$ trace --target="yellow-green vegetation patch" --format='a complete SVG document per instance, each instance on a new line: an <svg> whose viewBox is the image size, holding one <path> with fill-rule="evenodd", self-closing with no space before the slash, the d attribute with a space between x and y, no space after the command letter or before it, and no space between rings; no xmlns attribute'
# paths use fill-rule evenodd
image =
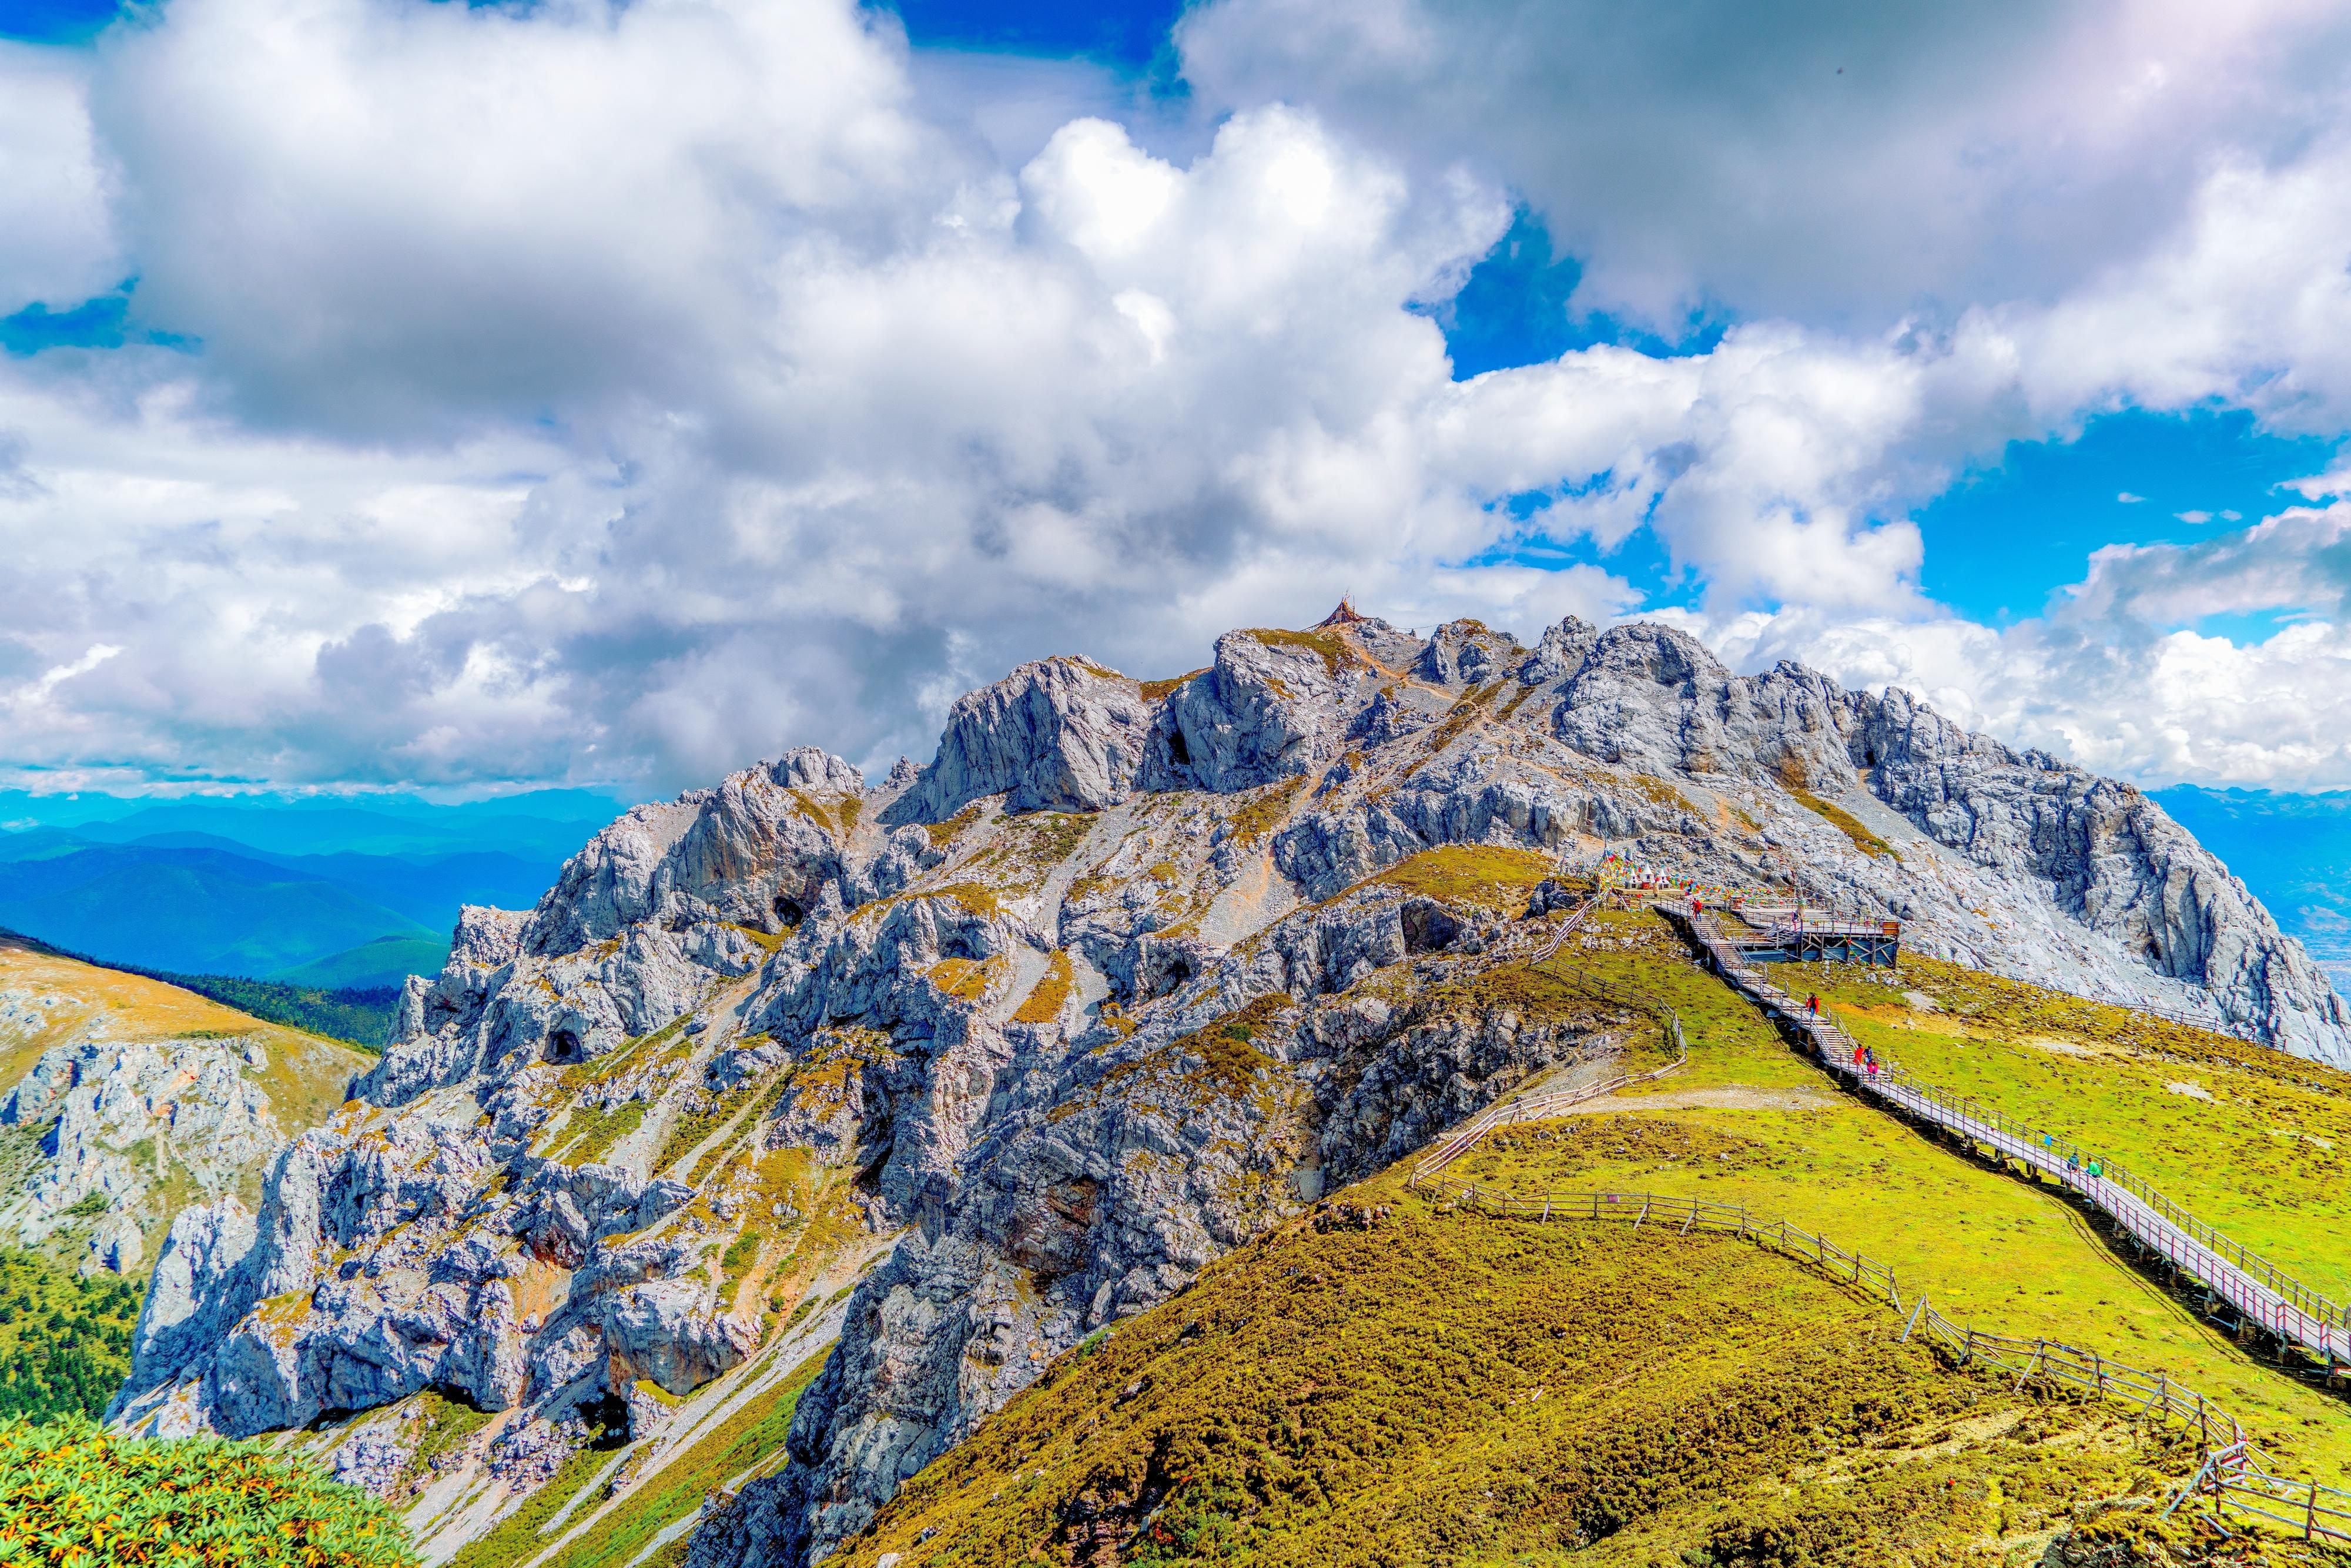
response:
<svg viewBox="0 0 2351 1568"><path fill-rule="evenodd" d="M1692 803L1681 790L1667 780L1655 775L1635 774L1625 781L1635 791L1652 803L1662 807L1676 808L1695 812Z"/></svg>
<svg viewBox="0 0 2351 1568"><path fill-rule="evenodd" d="M1233 834L1246 844L1261 841L1288 820L1298 794L1306 781L1302 776L1260 787L1246 793L1229 820Z"/></svg>
<svg viewBox="0 0 2351 1568"><path fill-rule="evenodd" d="M925 824L925 831L934 847L944 848L958 835L977 822L983 813L984 807L977 801L966 806L944 821Z"/></svg>
<svg viewBox="0 0 2351 1568"><path fill-rule="evenodd" d="M0 1419L0 1563L69 1568L139 1563L174 1568L228 1563L243 1568L411 1568L419 1561L402 1525L386 1504L363 1490L332 1482L313 1462L269 1452L260 1445L208 1438L131 1439L107 1433L84 1417L65 1417L49 1426Z"/></svg>
<svg viewBox="0 0 2351 1568"><path fill-rule="evenodd" d="M690 1015L683 1013L653 1031L628 1040L613 1050L590 1061L562 1065L555 1070L568 1086L586 1086L609 1082L627 1071L643 1065L658 1047L680 1039Z"/></svg>
<svg viewBox="0 0 2351 1568"><path fill-rule="evenodd" d="M1906 956L1897 984L1880 987L1836 966L1792 967L1792 988L1819 992L1880 1056L2017 1118L2064 1134L2140 1177L2234 1239L2338 1301L2351 1301L2351 1229L2344 1225L2344 1195L2351 1186L2351 1075L2267 1048L1935 961ZM1909 1005L1913 990L1935 1004L1932 1011Z"/></svg>
<svg viewBox="0 0 2351 1568"><path fill-rule="evenodd" d="M795 789L789 792L796 813L813 823L829 834L841 836L824 803L806 791Z"/></svg>
<svg viewBox="0 0 2351 1568"><path fill-rule="evenodd" d="M1335 679L1343 664L1360 661L1360 655L1343 637L1332 631L1290 631L1272 629L1249 629L1246 634L1270 648L1302 650L1313 653L1322 661L1329 674Z"/></svg>
<svg viewBox="0 0 2351 1568"><path fill-rule="evenodd" d="M293 1290L261 1300L251 1311L264 1323L278 1325L297 1323L308 1315L311 1306L311 1292L308 1290Z"/></svg>
<svg viewBox="0 0 2351 1568"><path fill-rule="evenodd" d="M979 884L967 882L956 882L914 896L933 896L951 899L969 913L984 917L993 917L1000 912L1001 904L994 891Z"/></svg>
<svg viewBox="0 0 2351 1568"><path fill-rule="evenodd" d="M698 1511L706 1497L756 1469L768 1469L780 1454L799 1397L830 1354L830 1346L806 1359L776 1387L750 1399L645 1481L590 1529L550 1560L546 1568L617 1568L632 1562L656 1534ZM682 1551L690 1532L674 1544Z"/></svg>
<svg viewBox="0 0 2351 1568"><path fill-rule="evenodd" d="M429 1469L434 1458L461 1449L493 1418L492 1413L478 1410L469 1403L451 1398L437 1390L429 1390L418 1396L419 1436L410 1465L420 1473Z"/></svg>
<svg viewBox="0 0 2351 1568"><path fill-rule="evenodd" d="M861 1026L820 1030L803 1056L793 1065L788 1082L794 1106L806 1111L845 1103L850 1079L870 1066L887 1064L897 1058L887 1033Z"/></svg>
<svg viewBox="0 0 2351 1568"><path fill-rule="evenodd" d="M1473 1178L1475 1170L1508 1165L1514 1178L1541 1181L1572 1180L1594 1165L1642 1165L1660 1172L1693 1166L1719 1172L1769 1165L1774 1156L1766 1145L1728 1131L1684 1120L1634 1113L1612 1113L1507 1125L1497 1129L1453 1174Z"/></svg>
<svg viewBox="0 0 2351 1568"><path fill-rule="evenodd" d="M665 1169L716 1132L755 1097L762 1103L749 1117L756 1122L788 1086L788 1079L780 1074L764 1083L750 1078L720 1095L701 1090L689 1096L668 1127L662 1150L653 1167L657 1173ZM685 1177L689 1185L695 1185L710 1164L724 1155L721 1150L708 1151Z"/></svg>
<svg viewBox="0 0 2351 1568"><path fill-rule="evenodd" d="M1098 821L1094 813L1071 813L1040 810L1008 819L1008 824L1024 836L1019 849L1031 864L1043 867L1059 863L1074 852Z"/></svg>
<svg viewBox="0 0 2351 1568"><path fill-rule="evenodd" d="M1278 1059L1259 1048L1256 1041L1281 1024L1281 1014L1298 1005L1289 993L1272 993L1149 1051L1113 1065L1085 1091L1065 1097L1048 1113L1048 1121L1060 1122L1099 1102L1102 1096L1134 1080L1156 1080L1186 1089L1196 1104L1211 1098L1251 1096L1258 1111L1270 1117L1278 1112L1281 1092L1257 1082L1259 1071L1279 1066ZM1141 1026L1106 1003L1100 1019L1126 1037Z"/></svg>
<svg viewBox="0 0 2351 1568"><path fill-rule="evenodd" d="M727 928L737 932L770 956L776 953L790 933L789 929L777 932L767 932L747 926L727 923Z"/></svg>
<svg viewBox="0 0 2351 1568"><path fill-rule="evenodd" d="M444 1568L507 1568L526 1562L548 1545L541 1530L593 1480L598 1471L611 1460L620 1442L616 1432L571 1453L555 1473L513 1512L458 1551Z"/></svg>
<svg viewBox="0 0 2351 1568"><path fill-rule="evenodd" d="M99 1416L128 1373L131 1333L144 1292L144 1282L102 1274L88 1280L37 1253L16 1248L0 1248L0 1416L42 1420L67 1416Z"/></svg>
<svg viewBox="0 0 2351 1568"><path fill-rule="evenodd" d="M958 1000L975 1004L982 1000L992 984L1008 967L1001 958L993 956L985 960L945 958L926 971L926 977L942 994Z"/></svg>
<svg viewBox="0 0 2351 1568"><path fill-rule="evenodd" d="M1514 913L1524 908L1533 889L1556 871L1551 858L1531 851L1508 847L1475 845L1450 845L1422 851L1374 875L1371 882L1446 902L1468 903Z"/></svg>
<svg viewBox="0 0 2351 1568"><path fill-rule="evenodd" d="M585 1102L575 1106L563 1127L564 1142L557 1147L553 1157L575 1168L597 1160L643 1123L650 1105L643 1099L631 1099L612 1106L601 1106Z"/></svg>
<svg viewBox="0 0 2351 1568"><path fill-rule="evenodd" d="M634 1381L632 1386L639 1393L665 1407L675 1408L684 1403L683 1397L671 1394L659 1384L649 1379L641 1378Z"/></svg>
<svg viewBox="0 0 2351 1568"><path fill-rule="evenodd" d="M1507 1012L1526 1024L1573 1024L1596 1030L1628 1016L1640 1018L1641 1025L1625 1043L1627 1069L1669 1061L1674 1053L1661 1021L1602 994L1571 965L1554 959L1535 967L1519 963L1498 965L1425 990L1424 1008L1431 1013L1454 1012L1482 1018Z"/></svg>
<svg viewBox="0 0 2351 1568"><path fill-rule="evenodd" d="M1140 682L1139 686L1143 699L1151 702L1163 701L1177 688L1201 674L1207 673L1207 666L1177 676Z"/></svg>
<svg viewBox="0 0 2351 1568"><path fill-rule="evenodd" d="M1201 1058L1203 1065L1186 1079L1196 1087L1214 1086L1228 1095L1243 1095L1252 1086L1257 1071L1276 1066L1276 1060L1254 1045L1259 1036L1275 1027L1281 1014L1296 1007L1295 999L1287 993L1275 993L1255 999L1243 1008L1173 1040L1169 1048Z"/></svg>
<svg viewBox="0 0 2351 1568"><path fill-rule="evenodd" d="M1044 972L1013 1015L1013 1021L1037 1025L1050 1024L1057 1020L1066 1004L1073 985L1073 967L1068 950L1056 948L1050 955Z"/></svg>
<svg viewBox="0 0 2351 1568"><path fill-rule="evenodd" d="M1782 1260L1729 1239L1650 1237L1435 1213L1410 1198L1369 1229L1291 1228L1209 1267L1189 1291L1061 1362L969 1439L914 1477L841 1560L868 1568L888 1552L936 1568L1033 1563L1369 1564L1573 1560L1609 1564L1934 1561L2064 1524L2080 1500L2142 1492L2189 1458L2103 1410L2034 1402L1999 1385L1952 1375L1921 1343L1896 1343L1901 1320ZM1792 1539L1858 1543L1850 1556L1757 1556L1720 1531L1767 1519ZM1832 1485L1823 1463L1852 1466Z"/></svg>
<svg viewBox="0 0 2351 1568"><path fill-rule="evenodd" d="M1509 681L1506 677L1472 689L1458 699L1446 716L1430 734L1426 748L1431 757L1442 751L1462 734L1498 696Z"/></svg>
<svg viewBox="0 0 2351 1568"><path fill-rule="evenodd" d="M1883 856L1900 861L1900 856L1886 841L1844 808L1795 784L1785 785L1791 795L1808 809L1843 831L1862 852L1874 858Z"/></svg>

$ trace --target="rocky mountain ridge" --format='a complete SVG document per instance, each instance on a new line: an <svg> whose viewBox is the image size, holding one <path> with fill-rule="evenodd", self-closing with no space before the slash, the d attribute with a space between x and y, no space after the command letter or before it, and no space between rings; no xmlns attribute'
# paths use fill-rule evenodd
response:
<svg viewBox="0 0 2351 1568"><path fill-rule="evenodd" d="M810 1562L1085 1334L1178 1291L1204 1264L1339 1182L1379 1167L1532 1074L1587 1070L1638 1040L1643 1022L1564 993L1523 965L1528 897L1546 877L1614 848L1712 880L1792 882L1812 900L1900 917L1912 948L2026 978L2239 1022L2302 1054L2351 1061L2351 1015L2240 883L2137 790L1958 729L1901 694L1854 694L1796 664L1741 678L1668 627L1559 624L1532 647L1468 621L1420 639L1360 618L1307 631L1228 632L1206 671L1143 684L1079 658L1040 660L954 705L935 760L870 787L849 764L809 748L620 820L575 857L533 912L466 911L442 975L409 983L394 1043L343 1112L278 1157L256 1208L230 1197L181 1216L162 1252L118 1419L152 1430L261 1431L452 1391L493 1416L466 1454L487 1513L511 1505L594 1420L650 1436L668 1401L725 1374L808 1309L825 1269L895 1234L841 1309L841 1345L798 1409L787 1470L752 1484L695 1537L695 1563ZM400 1473L376 1439L367 1474Z"/></svg>

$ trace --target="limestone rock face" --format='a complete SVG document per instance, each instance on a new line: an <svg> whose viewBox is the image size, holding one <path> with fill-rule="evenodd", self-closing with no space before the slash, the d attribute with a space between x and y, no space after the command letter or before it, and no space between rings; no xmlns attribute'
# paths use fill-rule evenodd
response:
<svg viewBox="0 0 2351 1568"><path fill-rule="evenodd" d="M1135 683L1079 659L1053 658L1025 665L1003 680L958 699L950 711L936 758L920 776L901 810L910 820L944 821L973 800L1000 795L1010 811L1046 809L1089 811L1116 804L1131 791L1148 748L1153 713Z"/></svg>
<svg viewBox="0 0 2351 1568"><path fill-rule="evenodd" d="M1910 946L2024 977L2193 1011L2312 1055L2351 1056L2351 1019L2239 883L2137 791L1957 729L1899 694L1854 694L1795 664L1740 677L1675 630L1566 621L1530 647L1471 622L1416 638L1377 621L1226 634L1202 674L1147 687L1078 659L1042 660L956 704L935 758L868 788L839 759L805 750L622 818L576 857L532 912L466 911L444 971L404 994L398 1037L351 1106L278 1155L256 1210L231 1197L183 1216L162 1244L120 1421L149 1429L255 1432L441 1388L515 1417L489 1447L510 1476L542 1475L615 1407L641 1433L694 1388L748 1361L815 1283L818 1262L864 1252L835 1354L797 1406L789 1466L711 1513L690 1549L695 1564L812 1563L1086 1333L1179 1291L1205 1264L1342 1183L1401 1157L1532 1074L1594 1066L1647 1023L1589 999L1570 1007L1509 976L1540 939L1522 894L1507 909L1447 889L1437 848L1483 845L1535 874L1585 867L1609 848L1714 880L1792 882L1810 902L1901 918ZM396 1443L350 1438L354 1477L396 1473Z"/></svg>
<svg viewBox="0 0 2351 1568"><path fill-rule="evenodd" d="M1217 639L1214 666L1170 694L1166 766L1155 779L1165 783L1192 782L1212 792L1231 792L1306 772L1335 757L1344 729L1343 674L1346 664L1327 651L1348 645L1333 632L1318 633L1311 640L1269 642L1261 633L1236 631Z"/></svg>

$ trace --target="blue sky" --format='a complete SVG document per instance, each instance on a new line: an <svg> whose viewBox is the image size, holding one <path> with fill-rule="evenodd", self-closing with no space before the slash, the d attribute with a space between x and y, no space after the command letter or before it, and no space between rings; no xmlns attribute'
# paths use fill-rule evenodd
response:
<svg viewBox="0 0 2351 1568"><path fill-rule="evenodd" d="M1921 583L1932 597L1971 617L1996 624L2041 613L2050 594L2081 579L2085 559L2102 545L2193 544L2225 535L2302 498L2285 486L2327 469L2339 442L2325 437L2283 435L2263 430L2243 411L2195 411L2180 413L2124 410L2094 416L2077 437L2008 444L1996 463L1972 470L1917 514L1928 547Z"/></svg>
<svg viewBox="0 0 2351 1568"><path fill-rule="evenodd" d="M2351 786L2351 574L2334 504L2351 397L2351 26L2282 5L2089 15L1643 13L1511 0L1469 14L1403 0L1384 30L1287 0L1140 6L904 4L910 57L847 0L547 6L315 0L298 26L266 0L162 0L101 38L111 6L24 0L0 13L10 166L43 172L0 191L0 534L19 565L0 615L0 735L20 785L484 790L556 785L661 793L805 739L874 766L930 749L944 699L1024 658L1076 648L1147 674L1196 666L1225 626L1312 618L1343 588L1407 625L1472 614L1532 637L1561 615L1668 614L1742 668L1797 657L1859 685L1900 680L1961 721L2145 783L2318 791Z"/></svg>

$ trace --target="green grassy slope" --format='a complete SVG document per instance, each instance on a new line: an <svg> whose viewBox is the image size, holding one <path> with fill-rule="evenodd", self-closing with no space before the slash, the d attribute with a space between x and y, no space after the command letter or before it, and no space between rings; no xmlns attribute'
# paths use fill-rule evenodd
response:
<svg viewBox="0 0 2351 1568"><path fill-rule="evenodd" d="M800 1394L821 1368L827 1351L810 1356L771 1392L699 1436L684 1452L665 1458L661 1469L576 1539L556 1546L568 1531L640 1473L627 1461L607 1476L620 1439L581 1448L517 1510L453 1555L447 1568L498 1568L529 1563L539 1568L617 1568L634 1563L664 1530L699 1511L706 1496L758 1465L774 1463L780 1453ZM671 1568L683 1558L690 1531L653 1550L648 1568Z"/></svg>
<svg viewBox="0 0 2351 1568"><path fill-rule="evenodd" d="M2133 1432L2112 1412L2034 1401L1945 1371L1923 1346L1896 1344L1900 1321L1819 1276L1729 1239L1526 1225L1397 1197L1390 1182L1374 1187L1394 1211L1365 1231L1294 1226L1210 1268L1190 1292L1120 1329L1092 1354L1073 1353L972 1439L919 1475L843 1559L864 1568L893 1550L930 1568L1033 1562L1159 1563L1239 1561L1269 1564L1551 1562L1601 1563L1954 1561L1969 1550L2046 1537L2081 1500L2143 1494L2184 1461L2175 1445Z"/></svg>
<svg viewBox="0 0 2351 1568"><path fill-rule="evenodd" d="M1450 1173L1531 1193L1564 1188L1650 1190L1746 1205L1765 1218L1783 1217L1896 1269L1910 1291L1925 1291L1948 1317L2000 1332L2059 1338L2170 1376L2230 1403L2278 1456L2334 1486L2351 1479L2351 1408L2252 1354L2137 1270L2057 1191L2001 1174L1835 1089L1828 1075L1781 1040L1757 1013L1688 960L1660 922L1646 915L1611 917L1608 931L1646 933L1647 947L1627 952L1571 950L1562 956L1671 998L1691 1036L1691 1064L1680 1074L1590 1108L1604 1113L1637 1113L1664 1126L1625 1143L1512 1134L1475 1152ZM2251 1176L2269 1149L2218 1136L2207 1147L2202 1183L2175 1195L2194 1207ZM1649 1143L1698 1135L1737 1139L1743 1149L1730 1160L1689 1160L1656 1153ZM2323 1216L2314 1211L2305 1233L2314 1250L2327 1245ZM2119 1102L2146 1101L2145 1089L2114 1091ZM2276 1058L2299 1074L2308 1063Z"/></svg>
<svg viewBox="0 0 2351 1568"><path fill-rule="evenodd" d="M2339 1301L2351 1298L2351 1228L2344 1225L2345 1193L2351 1179L2351 1075L2257 1045L2061 996L1946 964L1907 960L1899 986L1879 986L1826 966L1791 967L1783 981L1799 992L1818 991L1878 1053L1928 1079L2058 1131L2109 1155L2235 1239ZM1933 1003L1933 1011L1911 1004L1912 993Z"/></svg>
<svg viewBox="0 0 2351 1568"><path fill-rule="evenodd" d="M410 974L436 976L446 962L450 946L447 939L388 936L319 958L275 977L279 980L298 988L334 990L397 988Z"/></svg>
<svg viewBox="0 0 2351 1568"><path fill-rule="evenodd" d="M619 1510L547 1562L543 1568L620 1568L633 1562L663 1531L699 1511L705 1497L752 1469L778 1462L799 1396L821 1368L829 1351L811 1355L767 1397L750 1402L669 1462ZM691 1532L664 1544L648 1562L648 1568L670 1568L683 1558Z"/></svg>

